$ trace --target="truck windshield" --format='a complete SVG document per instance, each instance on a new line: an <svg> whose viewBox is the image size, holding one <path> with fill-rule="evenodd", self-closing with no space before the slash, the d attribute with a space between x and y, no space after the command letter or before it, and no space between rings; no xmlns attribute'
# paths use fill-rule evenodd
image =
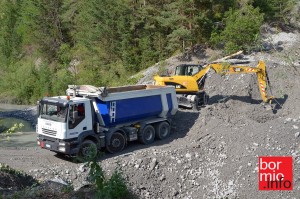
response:
<svg viewBox="0 0 300 199"><path fill-rule="evenodd" d="M58 105L47 104L43 104L41 105L40 116L41 118L48 119L53 121L64 122L66 121L67 111L67 107L60 106Z"/></svg>

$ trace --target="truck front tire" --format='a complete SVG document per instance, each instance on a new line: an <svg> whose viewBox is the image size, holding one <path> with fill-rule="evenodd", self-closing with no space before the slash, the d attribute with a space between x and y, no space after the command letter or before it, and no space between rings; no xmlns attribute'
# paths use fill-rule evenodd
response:
<svg viewBox="0 0 300 199"><path fill-rule="evenodd" d="M97 155L98 150L97 147L96 143L91 140L84 140L81 145L80 148L79 153L79 157L87 160L90 159L95 158Z"/></svg>
<svg viewBox="0 0 300 199"><path fill-rule="evenodd" d="M162 140L168 137L169 137L170 133L170 127L169 123L165 122L160 122L162 123L157 124L155 130L156 138Z"/></svg>
<svg viewBox="0 0 300 199"><path fill-rule="evenodd" d="M106 146L107 151L111 153L114 153L119 152L123 150L126 144L126 140L123 134L119 132L116 132L112 134L109 145Z"/></svg>
<svg viewBox="0 0 300 199"><path fill-rule="evenodd" d="M144 144L150 144L154 141L155 135L155 130L153 126L152 125L148 125L144 127L141 132L139 136L139 141Z"/></svg>

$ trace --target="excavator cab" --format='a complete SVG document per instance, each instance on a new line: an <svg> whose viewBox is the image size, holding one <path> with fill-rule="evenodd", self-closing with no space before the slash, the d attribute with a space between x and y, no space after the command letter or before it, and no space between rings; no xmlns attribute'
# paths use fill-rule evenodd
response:
<svg viewBox="0 0 300 199"><path fill-rule="evenodd" d="M197 73L201 70L203 69L202 65L188 64L183 64L178 66L177 66L175 71L175 75L178 76L192 76Z"/></svg>

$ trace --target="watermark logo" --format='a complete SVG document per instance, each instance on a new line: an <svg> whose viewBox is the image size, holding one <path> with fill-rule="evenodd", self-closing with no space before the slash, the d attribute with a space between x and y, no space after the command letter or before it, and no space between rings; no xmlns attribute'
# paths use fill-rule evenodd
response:
<svg viewBox="0 0 300 199"><path fill-rule="evenodd" d="M292 157L283 157L275 156L273 157L259 157L259 190L293 190L293 161Z"/></svg>

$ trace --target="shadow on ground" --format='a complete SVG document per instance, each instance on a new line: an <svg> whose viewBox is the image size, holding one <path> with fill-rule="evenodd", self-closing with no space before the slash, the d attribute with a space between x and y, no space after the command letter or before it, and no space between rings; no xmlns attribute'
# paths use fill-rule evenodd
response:
<svg viewBox="0 0 300 199"><path fill-rule="evenodd" d="M169 138L162 140L155 140L152 144L146 145L144 145L136 141L129 142L126 148L121 152L113 154L104 151L103 155L100 159L99 157L99 161L106 159L123 155L128 155L132 153L140 150L149 148L168 144L175 140L179 139L184 138L192 127L199 116L200 113L186 110L179 110L176 114L176 115L172 117L171 134ZM64 155L58 154L54 155L58 158L68 161L74 161L74 158L71 158Z"/></svg>
<svg viewBox="0 0 300 199"><path fill-rule="evenodd" d="M249 96L245 96L227 95L215 95L210 98L208 102L208 105L212 105L218 103L224 103L231 99L232 100L236 100L250 104L261 104L262 102L262 100L253 99ZM273 99L272 103L273 109L273 113L276 114L278 110L280 110L281 109L288 98L288 95L286 94L281 98L277 98Z"/></svg>

